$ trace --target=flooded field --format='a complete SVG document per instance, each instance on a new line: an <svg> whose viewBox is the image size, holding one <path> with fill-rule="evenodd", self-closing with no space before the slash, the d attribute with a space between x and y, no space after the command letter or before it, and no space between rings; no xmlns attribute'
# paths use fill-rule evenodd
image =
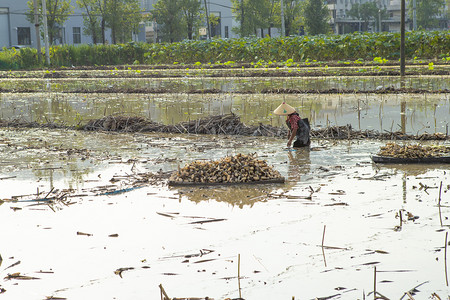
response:
<svg viewBox="0 0 450 300"><path fill-rule="evenodd" d="M284 126L284 119L271 113L283 100L297 108L303 117L308 117L313 127L322 127L332 125L349 125L358 130L374 129L381 132L401 130L411 134L448 132L450 108L450 94L362 94L274 95L258 94L242 95L229 93L225 94L169 94L153 95L131 94L72 94L50 93L2 93L0 97L0 118L4 120L19 119L44 123L51 121L72 126L108 115L126 115L146 117L153 121L166 124L173 124L212 115L236 113L245 124L269 124L273 126Z"/></svg>
<svg viewBox="0 0 450 300"><path fill-rule="evenodd" d="M447 251L450 210L449 165L380 165L372 163L371 158L387 141L313 139L310 150L287 150L283 138L231 136L89 132L76 130L22 129L0 128L0 278L0 298L6 299L160 299L160 284L170 297L273 299L372 299L374 291L390 299L407 299L408 293L415 299L446 299L450 292L447 273ZM450 103L448 94L334 94L300 95L236 94L230 92L219 94L65 94L53 90L49 92L0 94L1 119L22 119L42 122L55 121L72 126L111 114L142 116L167 125L207 116L234 112L247 124L261 123L283 127L283 119L270 113L284 100L297 108L302 115L311 119L312 128L350 124L356 129L386 131L400 130L412 134L448 131ZM253 153L265 160L286 178L285 184L244 185L207 187L171 187L167 185L167 174L192 161L216 159L238 153ZM448 145L448 141L426 143Z"/></svg>

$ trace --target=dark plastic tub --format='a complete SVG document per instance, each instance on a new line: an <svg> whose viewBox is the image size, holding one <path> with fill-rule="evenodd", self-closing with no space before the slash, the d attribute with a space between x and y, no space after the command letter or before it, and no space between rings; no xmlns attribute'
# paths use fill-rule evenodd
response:
<svg viewBox="0 0 450 300"><path fill-rule="evenodd" d="M374 155L370 157L372 158L372 160L376 163L400 164L441 164L450 163L450 156L438 157L413 158L400 158L394 157L380 156Z"/></svg>

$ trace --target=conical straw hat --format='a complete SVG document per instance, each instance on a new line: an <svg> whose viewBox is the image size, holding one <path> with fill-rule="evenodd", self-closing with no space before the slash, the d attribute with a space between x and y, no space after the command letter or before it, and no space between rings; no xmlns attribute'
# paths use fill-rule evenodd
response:
<svg viewBox="0 0 450 300"><path fill-rule="evenodd" d="M288 115L295 112L295 109L291 106L284 102L276 108L273 113L277 115Z"/></svg>

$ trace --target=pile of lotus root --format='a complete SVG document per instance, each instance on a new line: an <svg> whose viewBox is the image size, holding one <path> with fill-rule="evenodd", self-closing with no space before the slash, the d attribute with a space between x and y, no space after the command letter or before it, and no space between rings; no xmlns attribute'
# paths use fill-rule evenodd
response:
<svg viewBox="0 0 450 300"><path fill-rule="evenodd" d="M381 147L377 155L389 157L404 158L415 158L438 157L445 156L450 153L450 147L446 146L432 146L410 145L404 145L404 146L393 143L387 143L386 145Z"/></svg>
<svg viewBox="0 0 450 300"><path fill-rule="evenodd" d="M282 179L281 175L264 161L256 158L255 155L251 155L238 154L234 156L228 156L216 161L195 161L176 171L172 174L169 180L170 181L181 183L187 183L191 182L198 183L242 183L278 179Z"/></svg>

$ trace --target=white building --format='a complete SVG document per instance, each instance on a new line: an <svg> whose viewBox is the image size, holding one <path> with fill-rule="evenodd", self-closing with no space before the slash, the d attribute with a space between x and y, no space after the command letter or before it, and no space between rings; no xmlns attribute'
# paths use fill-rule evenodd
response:
<svg viewBox="0 0 450 300"><path fill-rule="evenodd" d="M330 25L336 35L361 30L361 20L356 20L348 16L348 12L355 3L361 4L371 1L376 2L378 7L387 9L389 17L371 21L368 30L377 32L381 26L382 31L396 32L400 29L400 0L328 0L327 5L330 12ZM27 21L25 14L28 10L27 0L1 0L0 5L0 48L21 45L35 47L36 43L35 25ZM231 8L231 0L199 0L204 5L205 1L208 12L218 18L218 23L210 29L212 37L231 38L239 37L231 29L238 26L239 21L234 18ZM71 0L75 11L60 28L58 37L53 43L58 44L87 44L92 43L91 37L83 33L83 11L77 7L76 0ZM134 41L158 42L158 26L153 22L143 22L138 33L132 36ZM140 0L145 13L150 13L157 0ZM200 31L206 39L206 25ZM110 41L110 30L106 30L106 39ZM447 0L446 12L450 9L450 0ZM412 29L412 20L409 20L407 28ZM444 23L441 27L447 28L449 23ZM279 30L273 30L276 36ZM445 21L443 13L442 19Z"/></svg>
<svg viewBox="0 0 450 300"><path fill-rule="evenodd" d="M232 32L232 28L237 26L237 22L234 18L231 9L232 5L230 0L199 0L204 8L205 1L208 13L217 17L218 22L217 25L210 28L211 34L212 37L231 38L236 38L239 36ZM157 24L154 24L154 22L146 22L144 31L146 31L147 41L157 41ZM141 0L141 5L146 12L151 12L153 6L158 0ZM206 38L207 32L206 23L205 27L200 29L198 33Z"/></svg>
<svg viewBox="0 0 450 300"><path fill-rule="evenodd" d="M362 20L358 20L351 17L348 14L354 4L363 4L367 2L375 2L377 6L380 10L379 18L377 20L373 20L371 24L369 24L369 31L391 31L386 26L387 19L381 19L381 10L385 9L388 11L392 10L391 0L328 0L327 3L330 13L330 25L332 26L334 33L339 34L343 34L352 32L357 31L361 31Z"/></svg>
<svg viewBox="0 0 450 300"><path fill-rule="evenodd" d="M28 11L27 1L7 0L2 0L0 3L0 47L23 46L36 47L36 33L35 26L26 19L26 14ZM93 42L90 36L83 33L83 19L82 15L83 11L77 7L75 0L72 0L72 5L74 9L73 13L63 25L59 29L59 33L56 37L54 44L88 44ZM110 40L110 31L106 30L106 39ZM41 41L41 45L43 46L43 41Z"/></svg>

